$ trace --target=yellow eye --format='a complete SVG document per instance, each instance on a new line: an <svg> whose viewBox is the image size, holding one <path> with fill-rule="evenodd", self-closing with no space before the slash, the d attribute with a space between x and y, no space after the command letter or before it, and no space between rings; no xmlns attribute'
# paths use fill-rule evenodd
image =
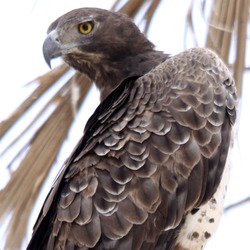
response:
<svg viewBox="0 0 250 250"><path fill-rule="evenodd" d="M86 35L92 31L93 27L93 23L91 22L84 22L80 24L79 24L78 28L79 32L85 35Z"/></svg>

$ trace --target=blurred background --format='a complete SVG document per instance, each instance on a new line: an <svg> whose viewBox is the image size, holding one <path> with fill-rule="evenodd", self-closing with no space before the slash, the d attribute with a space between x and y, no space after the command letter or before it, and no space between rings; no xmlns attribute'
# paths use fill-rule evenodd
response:
<svg viewBox="0 0 250 250"><path fill-rule="evenodd" d="M115 0L26 0L20 1L0 1L0 56L1 67L0 82L0 249L25 249L32 232L32 228L45 198L57 173L81 136L86 122L99 103L99 95L97 90L88 79L69 68L59 59L52 61L52 71L47 67L42 54L42 45L45 38L47 28L56 18L73 9L83 7L96 7L120 11L131 16L140 28L156 46L156 48L171 54L175 54L192 47L207 47L217 52L228 66L235 79L239 98L237 124L235 128L235 139L231 159L231 176L225 203L225 212L217 233L208 244L206 249L249 249L250 201L250 166L248 156L250 136L249 132L250 118L250 79L249 68L250 64L249 47L249 10L250 0Z"/></svg>

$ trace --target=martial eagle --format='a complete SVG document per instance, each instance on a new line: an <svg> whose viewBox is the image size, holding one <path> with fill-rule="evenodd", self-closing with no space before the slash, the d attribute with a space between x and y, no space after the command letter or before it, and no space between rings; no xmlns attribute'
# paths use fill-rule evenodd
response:
<svg viewBox="0 0 250 250"><path fill-rule="evenodd" d="M122 14L94 8L82 8L71 11L60 17L50 25L43 49L45 59L48 64L55 57L62 56L65 62L94 81L100 91L101 103L87 123L82 137L65 164L46 199L36 223L28 249L125 249L158 249L193 250L202 249L216 228L222 208L226 185L225 176L228 169L226 164L231 137L231 132L236 116L236 98L234 81L228 69L215 53L205 48L193 48L171 57L155 49L153 44L144 36L130 18Z"/></svg>

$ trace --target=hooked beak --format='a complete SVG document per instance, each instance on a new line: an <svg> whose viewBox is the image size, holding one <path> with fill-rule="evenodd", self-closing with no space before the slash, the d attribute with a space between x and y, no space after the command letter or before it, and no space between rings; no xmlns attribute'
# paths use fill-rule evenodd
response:
<svg viewBox="0 0 250 250"><path fill-rule="evenodd" d="M49 33L43 44L43 52L44 58L49 67L51 68L51 60L54 58L58 57L62 55L62 52L60 44L58 40L57 41L57 36L56 31L53 31Z"/></svg>

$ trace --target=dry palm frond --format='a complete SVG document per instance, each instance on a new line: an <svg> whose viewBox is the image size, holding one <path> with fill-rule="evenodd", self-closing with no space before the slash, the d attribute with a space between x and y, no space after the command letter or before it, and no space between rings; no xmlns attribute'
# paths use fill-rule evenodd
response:
<svg viewBox="0 0 250 250"><path fill-rule="evenodd" d="M187 12L187 23L185 29L185 33L187 37L187 31L189 27L189 31L191 32L191 36L193 40L193 42L196 48L197 46L198 48L198 43L194 27L193 18L193 12L194 0L192 0L190 4L189 8ZM185 46L186 48L186 45Z"/></svg>
<svg viewBox="0 0 250 250"><path fill-rule="evenodd" d="M242 200L237 202L230 205L225 208L225 212L227 212L234 208L235 208L242 205L246 203L249 203L250 201L250 196L248 197L246 197L246 198Z"/></svg>
<svg viewBox="0 0 250 250"><path fill-rule="evenodd" d="M213 6L209 23L209 29L207 38L207 42L206 46L217 52L224 61L229 65L229 59L230 49L234 49L232 54L235 54L235 60L233 63L233 73L236 83L238 95L241 96L242 83L242 79L245 68L245 58L246 40L247 28L249 12L249 8L250 0L230 0L226 1L222 0L215 0ZM236 39L236 48L232 48L231 44L233 35Z"/></svg>
<svg viewBox="0 0 250 250"><path fill-rule="evenodd" d="M130 0L125 2L122 6L123 7L118 7L125 1L117 0L111 9L117 11L124 13L128 15L132 18L134 18L139 11L145 3L147 1L143 0L136 0L138 1Z"/></svg>
<svg viewBox="0 0 250 250"><path fill-rule="evenodd" d="M9 227L6 247L10 249L16 249L20 248L20 244L25 234L24 226L27 224L32 207L42 185L52 165L55 161L56 157L67 134L74 117L74 108L78 110L91 84L89 80L77 72L71 79L67 81L63 87L55 94L46 106L53 105L53 112L40 128L37 131L30 142L28 151L17 170L13 172L10 180L4 190L0 192L1 210L0 219L3 219L3 216L11 212L12 216ZM78 99L76 103L76 107L72 107L72 85L78 89ZM43 111L46 112L46 107Z"/></svg>
<svg viewBox="0 0 250 250"><path fill-rule="evenodd" d="M144 20L145 21L145 25L143 29L144 33L147 33L149 26L152 20L154 14L157 8L161 2L161 0L150 0L152 1L141 0L133 1L135 0L130 0L124 3L122 0L117 0L114 5L113 4L112 10L118 11L126 14L133 18L135 18L142 9L146 6L146 10L144 12L142 16L142 20L140 21ZM119 9L118 7L121 5L121 6Z"/></svg>
<svg viewBox="0 0 250 250"><path fill-rule="evenodd" d="M65 79L65 83L49 101L44 104L44 108L38 112L36 116L30 120L27 125L3 151L2 154L10 150L15 143L20 140L34 124L42 116L52 107L53 110L42 125L19 151L15 153L10 165L24 152L25 153L16 170L11 173L11 177L5 188L0 193L0 221L3 221L11 213L11 217L7 232L6 249L20 249L21 243L25 235L29 217L38 195L51 167L55 161L62 144L66 137L69 129L73 121L75 111L77 112L87 93L91 85L90 81L82 75L77 73L69 80ZM64 63L62 65L43 75L33 81L40 84L35 91L20 105L12 115L1 123L0 132L0 138L6 135L9 130L24 116L31 106L34 106L41 98L48 91L56 84L59 78L64 78L69 68ZM135 0L126 3L118 10L131 16L132 18L136 16L141 9L149 1L143 0L133 1ZM160 1L153 0L148 6L149 6L143 17L146 21L146 27L148 27L154 12ZM72 106L72 84L77 86L79 93L77 104L74 110ZM121 5L121 1L117 1L113 8L116 6Z"/></svg>
<svg viewBox="0 0 250 250"><path fill-rule="evenodd" d="M151 22L154 14L161 1L159 0L155 0L153 1L152 1L144 17L146 21L146 24L144 32L147 33Z"/></svg>
<svg viewBox="0 0 250 250"><path fill-rule="evenodd" d="M240 0L238 1L237 2L237 15L236 13L237 21L237 33L236 37L237 39L236 58L234 66L234 77L236 82L238 94L241 95L242 89L242 85L243 73L245 69L245 58L247 30L247 24L249 13L250 0Z"/></svg>
<svg viewBox="0 0 250 250"><path fill-rule="evenodd" d="M38 77L33 81L31 82L38 82L39 84L38 88L18 107L10 117L5 120L1 122L0 133L0 138L16 123L19 118L21 118L24 113L42 96L53 84L69 70L69 67L65 64L62 65L52 70L46 74L42 76Z"/></svg>

